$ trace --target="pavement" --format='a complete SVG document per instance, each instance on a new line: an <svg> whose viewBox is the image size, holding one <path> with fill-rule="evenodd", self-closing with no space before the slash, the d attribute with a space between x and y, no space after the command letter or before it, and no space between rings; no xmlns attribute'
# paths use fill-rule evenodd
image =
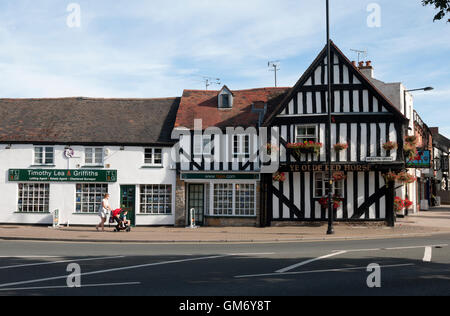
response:
<svg viewBox="0 0 450 316"><path fill-rule="evenodd" d="M450 204L398 219L395 228L371 224L366 225L343 223L337 223L335 227L335 235L326 236L327 224L300 226L268 227L263 228L249 227L202 227L193 229L189 228L159 227L134 227L131 232L113 232L113 227L106 226L105 232L97 232L94 227L63 227L56 229L43 226L0 225L0 240L54 241L73 242L155 243L216 243L229 242L234 243L245 242L284 242L330 240L394 238L427 236L439 234L450 234Z"/></svg>

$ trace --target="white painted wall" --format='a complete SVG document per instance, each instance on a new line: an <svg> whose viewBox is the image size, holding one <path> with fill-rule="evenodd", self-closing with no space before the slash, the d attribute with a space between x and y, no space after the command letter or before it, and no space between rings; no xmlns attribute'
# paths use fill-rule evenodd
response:
<svg viewBox="0 0 450 316"><path fill-rule="evenodd" d="M110 152L104 160L105 165L111 165L107 169L117 170L118 179L116 183L110 183L108 189L111 195L110 204L113 209L120 207L120 185L136 185L136 225L174 225L176 171L171 169L169 156L171 148L163 148L163 168L144 168L144 147L127 147L121 152L120 147L106 146ZM52 214L44 214L17 213L18 205L18 182L8 182L8 169L30 169L34 162L34 146L30 144L20 145L12 145L11 149L6 149L6 145L0 143L0 223L47 224L52 224ZM71 225L93 225L99 222L98 214L75 214L75 197L76 183L50 183L50 210L60 209L60 222L64 224L69 221ZM140 213L139 184L161 184L172 185L172 215L145 215ZM84 164L84 146L72 146L76 156L70 160L64 157L64 146L55 146L55 167L46 167L52 169L77 169ZM35 169L47 169L39 166Z"/></svg>

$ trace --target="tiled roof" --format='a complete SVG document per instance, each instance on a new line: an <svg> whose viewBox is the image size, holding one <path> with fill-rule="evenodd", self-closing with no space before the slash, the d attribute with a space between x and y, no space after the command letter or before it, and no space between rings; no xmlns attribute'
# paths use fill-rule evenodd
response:
<svg viewBox="0 0 450 316"><path fill-rule="evenodd" d="M163 144L172 142L170 137L179 103L181 98L147 99L108 99L86 98L56 98L54 99L0 99L0 142L5 143L11 142L32 143L95 144Z"/></svg>
<svg viewBox="0 0 450 316"><path fill-rule="evenodd" d="M268 108L267 113L270 113L275 107L277 103L281 101L283 96L288 92L290 88L258 88L260 89L240 90L233 90L233 105L232 109L218 109L218 95L220 91L190 90L185 90L182 97L176 120L175 127L182 127L194 129L194 119L202 119L202 125L204 129L208 127L214 127L224 128L228 126L232 127L243 126L241 127L257 126L259 115L251 111L253 103L268 103Z"/></svg>

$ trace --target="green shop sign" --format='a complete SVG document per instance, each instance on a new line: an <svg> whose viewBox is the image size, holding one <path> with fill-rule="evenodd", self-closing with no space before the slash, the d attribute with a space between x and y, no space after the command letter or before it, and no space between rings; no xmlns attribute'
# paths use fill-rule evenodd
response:
<svg viewBox="0 0 450 316"><path fill-rule="evenodd" d="M257 174L214 174L192 173L188 173L186 174L182 174L181 178L184 180L259 180L259 175Z"/></svg>
<svg viewBox="0 0 450 316"><path fill-rule="evenodd" d="M100 170L78 169L73 170L39 169L10 169L8 175L8 180L14 182L86 182L90 182L113 183L117 181L117 170Z"/></svg>

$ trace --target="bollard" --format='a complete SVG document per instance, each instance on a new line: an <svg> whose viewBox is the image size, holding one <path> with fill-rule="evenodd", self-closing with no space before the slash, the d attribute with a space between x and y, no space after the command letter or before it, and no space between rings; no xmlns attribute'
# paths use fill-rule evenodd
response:
<svg viewBox="0 0 450 316"><path fill-rule="evenodd" d="M190 228L197 228L195 220L195 210L193 207L190 211L191 223Z"/></svg>

